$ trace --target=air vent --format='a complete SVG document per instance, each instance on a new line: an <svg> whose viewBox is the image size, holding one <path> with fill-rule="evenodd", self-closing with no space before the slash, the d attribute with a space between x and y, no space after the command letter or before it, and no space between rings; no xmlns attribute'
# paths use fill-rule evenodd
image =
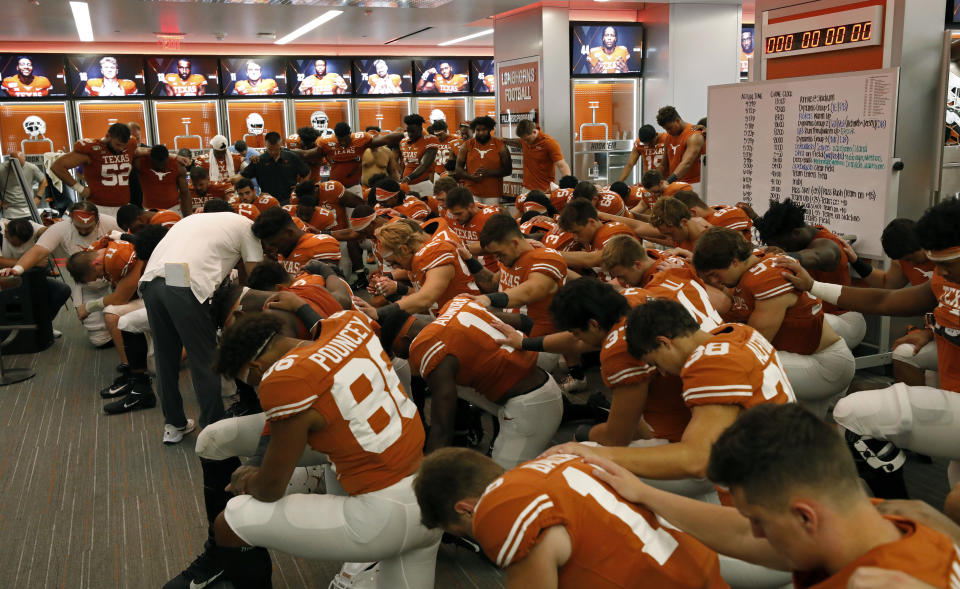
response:
<svg viewBox="0 0 960 589"><path fill-rule="evenodd" d="M258 39L265 40L276 40L276 32L258 32L256 35Z"/></svg>

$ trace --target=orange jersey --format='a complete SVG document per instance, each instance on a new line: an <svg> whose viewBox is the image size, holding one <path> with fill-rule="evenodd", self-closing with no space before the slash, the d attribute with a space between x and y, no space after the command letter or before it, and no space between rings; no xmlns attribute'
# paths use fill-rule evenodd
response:
<svg viewBox="0 0 960 589"><path fill-rule="evenodd" d="M127 276L134 268L138 259L135 252L134 244L126 241L112 241L106 245L106 250L103 260L103 267L105 278L115 285L123 278Z"/></svg>
<svg viewBox="0 0 960 589"><path fill-rule="evenodd" d="M292 277L301 274L301 267L313 260L319 260L324 262L336 264L340 259L340 252L339 241L328 235L307 233L301 236L289 257L278 256L278 260Z"/></svg>
<svg viewBox="0 0 960 589"><path fill-rule="evenodd" d="M515 207L521 216L525 213L531 210L546 214L547 208L541 204L531 201L526 200L530 192L525 192L517 197L514 204Z"/></svg>
<svg viewBox="0 0 960 589"><path fill-rule="evenodd" d="M350 495L364 494L391 486L411 474L420 464L425 436L415 405L406 395L374 330L372 321L360 312L344 310L323 322L320 335L313 344L295 349L274 364L264 376L259 386L258 395L268 423L313 410L322 415L326 423L322 429L310 432L307 441L311 448L328 455L344 489Z"/></svg>
<svg viewBox="0 0 960 589"><path fill-rule="evenodd" d="M472 216L470 220L465 224L461 224L449 214L447 216L447 221L451 229L464 243L471 242L479 242L479 233L481 232L488 219L500 211L494 207L478 207L478 212ZM497 261L491 256L480 256L479 259L490 271L495 273L499 267Z"/></svg>
<svg viewBox="0 0 960 589"><path fill-rule="evenodd" d="M424 245L413 257L411 264L411 280L418 290L422 287L430 270L448 265L453 266L456 274L431 309L443 308L451 299L461 294L482 294L457 251L455 246L435 235L433 239Z"/></svg>
<svg viewBox="0 0 960 589"><path fill-rule="evenodd" d="M481 167L490 170L497 170L501 168L500 161L500 153L505 147L504 143L496 137L491 136L487 143L481 144L474 138L467 140L460 149L466 152L465 169L468 173L472 174ZM470 189L474 196L480 198L501 198L503 191L503 183L502 178L495 176L487 176L478 181L464 180L463 185Z"/></svg>
<svg viewBox="0 0 960 589"><path fill-rule="evenodd" d="M406 197L399 205L392 207L395 211L404 215L409 218L421 221L426 220L430 213L428 205L416 197L411 195Z"/></svg>
<svg viewBox="0 0 960 589"><path fill-rule="evenodd" d="M408 138L404 138L400 143L401 158L404 165L403 176L406 177L411 175L420 165L426 150L439 148L439 143L434 135L424 135L416 141L411 142ZM415 177L410 177L409 184L417 184L432 177L433 171L428 167L423 173Z"/></svg>
<svg viewBox="0 0 960 589"><path fill-rule="evenodd" d="M808 272L816 281L847 286L851 285L852 279L849 269L849 261L844 250L844 244L843 240L822 226L815 226L819 231L814 235L813 239L826 239L834 242L840 250L840 258L836 266L831 270L823 270L809 269ZM825 312L833 314L842 314L847 311L830 303L824 303L824 308Z"/></svg>
<svg viewBox="0 0 960 589"><path fill-rule="evenodd" d="M503 337L492 324L497 318L467 296L458 296L444 306L436 320L423 328L410 345L409 362L424 379L449 355L456 357L459 363L456 379L457 385L471 387L494 403L536 367L537 353L512 348L498 344L495 340Z"/></svg>
<svg viewBox="0 0 960 589"><path fill-rule="evenodd" d="M340 204L340 200L345 192L345 188L343 184L335 180L331 180L324 182L317 182L317 195L319 203L321 206L333 212L335 219L335 229L343 229L347 228L349 221L345 208Z"/></svg>
<svg viewBox="0 0 960 589"><path fill-rule="evenodd" d="M131 138L121 154L114 153L103 140L81 139L75 143L73 151L85 155L90 159L90 163L82 166L84 179L90 190L89 201L101 206L118 207L130 202L129 176L132 170L133 157L138 145L136 139Z"/></svg>
<svg viewBox="0 0 960 589"><path fill-rule="evenodd" d="M126 79L113 80L112 82L105 82L105 78L94 78L87 81L84 90L85 94L89 96L124 96L133 94L137 92L137 87L134 81Z"/></svg>
<svg viewBox="0 0 960 589"><path fill-rule="evenodd" d="M499 567L506 568L524 560L549 527L564 526L572 547L569 559L559 570L557 587L561 589L609 589L631 587L698 589L727 588L721 577L717 554L690 536L671 526L664 525L657 515L643 506L623 500L611 487L593 476L594 467L586 464L577 456L561 454L524 463L505 473L488 486L476 504L473 516L473 535L489 558Z"/></svg>
<svg viewBox="0 0 960 589"><path fill-rule="evenodd" d="M632 209L637 206L642 202L645 202L647 198L644 194L649 194L647 190L640 184L639 184L629 186L629 193L625 203L628 209Z"/></svg>
<svg viewBox="0 0 960 589"><path fill-rule="evenodd" d="M268 194L260 194L252 204L261 212L262 212L271 207L279 207L280 205L279 201L274 197Z"/></svg>
<svg viewBox="0 0 960 589"><path fill-rule="evenodd" d="M232 205L236 213L255 221L260 215L260 210L254 205L249 203L233 202Z"/></svg>
<svg viewBox="0 0 960 589"><path fill-rule="evenodd" d="M456 233L454 233L446 219L442 217L434 217L423 222L421 226L424 231L432 236L433 240L449 240L462 246L462 241Z"/></svg>
<svg viewBox="0 0 960 589"><path fill-rule="evenodd" d="M394 94L403 92L402 85L402 76L395 74L388 74L382 77L377 74L372 74L367 77L370 94Z"/></svg>
<svg viewBox="0 0 960 589"><path fill-rule="evenodd" d="M782 404L796 401L794 393L772 345L757 331L748 325L728 323L711 330L710 340L696 348L687 359L680 375L683 381L683 398L688 406L721 404L738 405L745 410L762 403Z"/></svg>
<svg viewBox="0 0 960 589"><path fill-rule="evenodd" d="M559 214L566 206L573 194L573 189L556 189L548 195L551 202Z"/></svg>
<svg viewBox="0 0 960 589"><path fill-rule="evenodd" d="M593 203L597 211L600 212L618 216L627 216L627 209L621 196L613 191L606 190L602 190L594 200Z"/></svg>
<svg viewBox="0 0 960 589"><path fill-rule="evenodd" d="M642 171L653 170L659 169L663 161L665 154L665 137L666 133L661 133L657 135L653 146L642 143L639 139L634 142L633 151L637 153L642 163Z"/></svg>
<svg viewBox="0 0 960 589"><path fill-rule="evenodd" d="M555 164L564 159L559 143L552 137L540 131L532 145L525 141L520 141L523 157L523 186L531 190L540 190L546 192L550 191L550 184L555 178Z"/></svg>
<svg viewBox="0 0 960 589"><path fill-rule="evenodd" d="M469 81L469 76L462 74L452 74L449 79L444 78L441 74L438 73L433 76L433 81L438 93L455 93L470 90L466 86Z"/></svg>
<svg viewBox="0 0 960 589"><path fill-rule="evenodd" d="M326 281L322 276L306 273L302 273L295 276L291 286L280 289L294 293L306 301L321 317L326 318L344 310L340 303L336 300L326 288Z"/></svg>
<svg viewBox="0 0 960 589"><path fill-rule="evenodd" d="M760 261L745 272L737 285L731 292L733 303L724 318L729 321L747 323L756 306L756 302L771 299L791 293L796 294L798 298L797 302L786 311L779 330L772 343L776 349L801 354L813 354L819 346L822 332L824 310L820 300L806 292L797 291L781 274L784 269L773 265L777 259L785 259L785 255L762 256Z"/></svg>
<svg viewBox="0 0 960 589"><path fill-rule="evenodd" d="M164 76L164 81L173 92L173 96L198 96L203 94L207 81L203 75L199 74L192 74L184 81L178 73L169 73Z"/></svg>
<svg viewBox="0 0 960 589"><path fill-rule="evenodd" d="M434 164L434 172L437 174L446 174L445 163L452 159L455 162L463 142L459 137L450 134L445 141L441 141L437 140L438 150Z"/></svg>
<svg viewBox="0 0 960 589"><path fill-rule="evenodd" d="M940 375L940 387L946 390L960 392L960 285L949 281L940 274L935 273L929 282L932 292L938 301L938 305L933 312L935 323L934 331L936 336L938 357L938 367Z"/></svg>
<svg viewBox="0 0 960 589"><path fill-rule="evenodd" d="M315 74L308 76L304 79L299 88L300 93L306 95L328 95L349 92L348 85L341 75L336 73L329 72L320 77Z"/></svg>
<svg viewBox="0 0 960 589"><path fill-rule="evenodd" d="M893 523L902 535L899 540L877 546L846 565L843 569L828 577L821 571L815 573L793 572L794 587L798 589L846 589L851 576L859 567L872 567L901 571L935 587L947 587L954 588L960 585L960 552L952 540L938 531L911 520L897 516L886 515L882 516Z"/></svg>
<svg viewBox="0 0 960 589"><path fill-rule="evenodd" d="M49 79L43 76L34 75L30 83L24 84L18 75L7 77L2 79L2 88L9 96L16 97L44 97L48 95L52 85Z"/></svg>
<svg viewBox="0 0 960 589"><path fill-rule="evenodd" d="M665 132L664 137L665 153L667 161L667 175L673 174L675 170L682 160L687 146L687 141L690 136L702 132L692 125L688 123L681 133L675 136ZM687 183L696 183L700 182L701 165L699 155L686 173L680 180Z"/></svg>
<svg viewBox="0 0 960 589"><path fill-rule="evenodd" d="M496 80L495 76L490 75L486 75L483 79L484 86L485 86L488 92L492 93L496 91Z"/></svg>
<svg viewBox="0 0 960 589"><path fill-rule="evenodd" d="M721 227L726 227L740 232L748 242L752 240L751 231L753 225L752 221L743 210L738 207L719 205L711 207L714 211L705 218L711 225Z"/></svg>
<svg viewBox="0 0 960 589"><path fill-rule="evenodd" d="M232 183L226 181L222 182L210 182L206 193L202 194L198 193L195 188L190 188L193 210L195 212L201 212L205 203L210 200L217 199L230 200L234 193L234 189Z"/></svg>
<svg viewBox="0 0 960 589"><path fill-rule="evenodd" d="M935 272L935 268L933 263L928 261L921 264L914 264L905 260L897 260L893 262L899 264L902 271L911 285L915 286L929 281Z"/></svg>
<svg viewBox="0 0 960 589"><path fill-rule="evenodd" d="M542 241L545 246L560 252L576 251L583 248L576 240L574 234L564 231L557 225L548 233L544 237Z"/></svg>
<svg viewBox="0 0 960 589"><path fill-rule="evenodd" d="M298 218L308 226L317 231L326 231L334 228L336 223L336 218L334 212L324 207L314 207L311 213L308 209L303 212L310 215L307 218L299 217L300 208L295 205L283 205L282 209L286 211L291 217Z"/></svg>
<svg viewBox="0 0 960 589"><path fill-rule="evenodd" d="M544 216L537 216L521 224L520 227L521 231L526 235L533 235L539 233L547 234L558 229L556 222L549 218Z"/></svg>
<svg viewBox="0 0 960 589"><path fill-rule="evenodd" d="M627 226L618 222L606 222L597 230L593 237L591 244L585 248L588 251L593 251L602 250L603 246L611 239L619 235L627 235L634 236L633 231Z"/></svg>
<svg viewBox="0 0 960 589"><path fill-rule="evenodd" d="M161 225L168 228L171 227L182 219L181 215L172 210L159 210L154 213L149 222L150 225Z"/></svg>
<svg viewBox="0 0 960 589"><path fill-rule="evenodd" d="M350 137L348 145L341 145L336 138L332 138L324 140L318 140L317 145L319 152L325 156L330 163L330 180L335 180L346 186L353 186L360 183L361 175L361 163L363 152L369 147L373 140L373 135L366 133L353 133Z"/></svg>
<svg viewBox="0 0 960 589"><path fill-rule="evenodd" d="M220 179L227 181L232 174L238 174L244 161L243 157L238 154L226 152L224 159L220 160L215 158ZM196 160L196 164L206 169L210 170L210 161L209 152L200 155ZM232 173L228 170L227 157L232 158L233 169Z"/></svg>
<svg viewBox="0 0 960 589"><path fill-rule="evenodd" d="M137 161L137 173L143 196L143 207L149 209L167 209L179 205L179 187L178 180L179 164L174 157L170 157L162 170L158 171L152 167L150 158L142 158Z"/></svg>
<svg viewBox="0 0 960 589"><path fill-rule="evenodd" d="M524 252L510 268L499 262L499 291L502 292L515 287L528 280L532 273L541 273L555 283L558 288L564 284L567 270L567 265L561 255L554 250L540 247ZM553 299L553 293L539 300L530 303L520 308L507 310L528 315L535 324L529 336L536 337L556 332L549 310L549 306Z"/></svg>
<svg viewBox="0 0 960 589"><path fill-rule="evenodd" d="M241 80L235 83L235 94L240 95L272 95L278 93L278 85L276 81L272 79L261 79L255 82L251 82L248 80Z"/></svg>
<svg viewBox="0 0 960 589"><path fill-rule="evenodd" d="M593 70L599 66L600 70L598 73L608 74L619 73L625 73L628 69L621 66L621 62L624 67L630 56L630 52L628 48L624 46L616 46L611 53L607 53L603 47L594 47L590 49L587 59Z"/></svg>

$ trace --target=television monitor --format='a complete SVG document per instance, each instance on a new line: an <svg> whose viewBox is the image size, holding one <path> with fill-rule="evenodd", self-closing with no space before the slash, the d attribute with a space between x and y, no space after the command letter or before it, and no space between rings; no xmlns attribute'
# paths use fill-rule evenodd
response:
<svg viewBox="0 0 960 589"><path fill-rule="evenodd" d="M945 4L946 13L945 17L946 27L949 29L953 29L960 28L960 0L948 0Z"/></svg>
<svg viewBox="0 0 960 589"><path fill-rule="evenodd" d="M410 60L378 58L374 59L353 60L354 85L356 93L362 95L393 95L410 94L412 90L412 69Z"/></svg>
<svg viewBox="0 0 960 589"><path fill-rule="evenodd" d="M207 96L216 97L219 93L218 63L216 57L204 57L182 56L168 57L149 57L146 62L149 94L154 97L190 97Z"/></svg>
<svg viewBox="0 0 960 589"><path fill-rule="evenodd" d="M286 58L278 56L267 57L237 57L220 59L220 83L222 94L226 96L259 96L284 95L287 91Z"/></svg>
<svg viewBox="0 0 960 589"><path fill-rule="evenodd" d="M642 23L612 23L608 24L588 23L572 23L571 28L571 74L575 76L625 76L642 74L644 39L644 31Z"/></svg>
<svg viewBox="0 0 960 589"><path fill-rule="evenodd" d="M319 57L292 59L288 61L290 80L290 94L294 96L324 96L350 94L352 87L352 79L351 64L350 59Z"/></svg>
<svg viewBox="0 0 960 589"><path fill-rule="evenodd" d="M739 52L739 59L740 75L741 79L748 79L754 54L754 43L755 39L754 32L754 25L742 25Z"/></svg>
<svg viewBox="0 0 960 589"><path fill-rule="evenodd" d="M0 98L27 98L32 99L48 97L65 97L67 93L66 73L62 56L47 54L1 54L0 59Z"/></svg>
<svg viewBox="0 0 960 589"><path fill-rule="evenodd" d="M416 78L416 85L415 89L418 94L431 95L467 94L471 92L469 59L464 58L436 58L436 59L414 60L414 67Z"/></svg>
<svg viewBox="0 0 960 589"><path fill-rule="evenodd" d="M132 97L145 97L145 80L142 57L138 56L111 54L104 55L80 55L68 57L68 79L73 96L78 97L110 98L127 96Z"/></svg>
<svg viewBox="0 0 960 589"><path fill-rule="evenodd" d="M493 94L496 88L495 59L475 59L471 61L471 66L473 85L473 92L477 94Z"/></svg>

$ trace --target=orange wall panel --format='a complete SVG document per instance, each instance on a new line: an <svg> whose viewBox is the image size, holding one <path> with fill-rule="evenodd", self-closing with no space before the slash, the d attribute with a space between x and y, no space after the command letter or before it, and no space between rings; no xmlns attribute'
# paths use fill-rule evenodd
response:
<svg viewBox="0 0 960 589"><path fill-rule="evenodd" d="M85 138L96 139L102 138L111 124L118 122L124 123L136 122L144 129L145 123L144 103L134 102L78 102L79 124L81 136Z"/></svg>
<svg viewBox="0 0 960 589"><path fill-rule="evenodd" d="M622 111L626 105L628 113L633 111L633 83L619 83L599 84L577 83L574 87L574 131L576 141L599 140L604 140L604 128L597 126L584 128L583 137L578 136L581 124L588 123L605 123L607 127L607 136L610 140L621 137L625 132L628 137L633 133L631 128L633 121L618 121L614 115L615 111ZM630 105L622 104L623 100L630 100ZM594 109L597 113L594 119Z"/></svg>
<svg viewBox="0 0 960 589"><path fill-rule="evenodd" d="M295 121L295 127L298 128L306 126L311 126L310 120L314 111L322 111L326 113L328 117L328 126L331 130L338 122L348 122L348 102L345 100L338 100L334 101L294 101Z"/></svg>
<svg viewBox="0 0 960 589"><path fill-rule="evenodd" d="M262 147L262 141L252 141L251 137L245 137L247 130L246 118L252 113L259 113L264 119L264 136L267 132L275 131L281 134L281 136L285 135L283 105L282 101L233 101L227 103L229 130L229 139L231 143L244 138L251 147Z"/></svg>
<svg viewBox="0 0 960 589"><path fill-rule="evenodd" d="M159 142L167 146L171 151L185 147L192 149L198 149L207 147L211 138L219 133L217 118L216 103L212 101L196 102L159 102L155 102ZM200 136L187 138L181 136Z"/></svg>
<svg viewBox="0 0 960 589"><path fill-rule="evenodd" d="M23 126L24 120L31 115L39 116L46 124L46 133L42 136L53 141L55 150L71 151L72 147L70 143L64 103L22 104L9 104L0 104L0 136L2 136L2 152L6 153L21 149L21 141L30 138ZM25 153L46 152L49 146L45 144L35 144L33 150L28 143L25 147Z"/></svg>
<svg viewBox="0 0 960 589"><path fill-rule="evenodd" d="M404 100L364 100L358 101L358 124L355 132L361 131L368 126L377 126L386 131L391 131L403 125L402 121L403 117L409 114L408 101Z"/></svg>
<svg viewBox="0 0 960 589"><path fill-rule="evenodd" d="M496 121L496 107L494 98L476 98L474 104L475 116L488 116L493 117Z"/></svg>
<svg viewBox="0 0 960 589"><path fill-rule="evenodd" d="M418 102L418 112L426 121L426 125L430 125L430 114L435 110L439 110L444 113L449 130L456 130L460 123L466 119L466 99L429 100L421 99Z"/></svg>

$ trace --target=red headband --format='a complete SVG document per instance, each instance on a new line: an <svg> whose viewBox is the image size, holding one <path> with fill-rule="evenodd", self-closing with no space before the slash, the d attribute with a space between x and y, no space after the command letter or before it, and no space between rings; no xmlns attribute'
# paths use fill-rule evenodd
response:
<svg viewBox="0 0 960 589"><path fill-rule="evenodd" d="M378 202L383 202L388 200L396 196L399 192L393 192L385 190L381 188L377 187L375 190L375 197Z"/></svg>

